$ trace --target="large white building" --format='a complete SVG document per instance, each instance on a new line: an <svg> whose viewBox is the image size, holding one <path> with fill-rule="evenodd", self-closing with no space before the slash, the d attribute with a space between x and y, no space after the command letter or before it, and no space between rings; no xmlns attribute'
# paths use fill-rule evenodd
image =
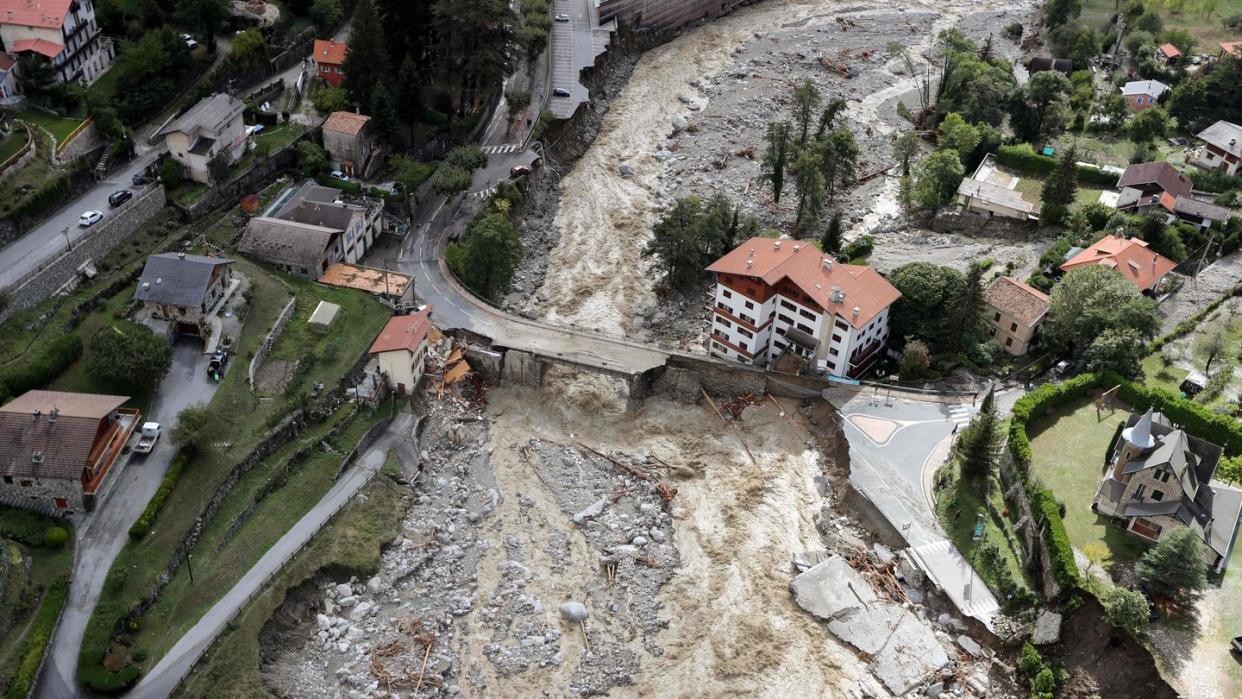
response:
<svg viewBox="0 0 1242 699"><path fill-rule="evenodd" d="M59 82L75 82L85 85L91 83L111 65L115 56L115 50L111 40L103 36L97 24L92 0L0 0L0 38L6 51L15 54L36 54L51 62Z"/></svg>
<svg viewBox="0 0 1242 699"><path fill-rule="evenodd" d="M888 340L890 309L901 293L870 267L836 262L808 242L786 239L751 238L707 268L717 279L708 350L711 355L750 364L769 365L786 352L810 360L815 368L840 376L857 377L877 359Z"/></svg>

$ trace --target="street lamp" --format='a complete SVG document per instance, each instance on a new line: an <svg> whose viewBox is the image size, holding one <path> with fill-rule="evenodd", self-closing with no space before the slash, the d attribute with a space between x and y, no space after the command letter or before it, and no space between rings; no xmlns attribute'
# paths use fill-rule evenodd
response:
<svg viewBox="0 0 1242 699"><path fill-rule="evenodd" d="M72 251L72 244L69 235L69 227L65 227L62 231L66 241L68 251Z"/></svg>

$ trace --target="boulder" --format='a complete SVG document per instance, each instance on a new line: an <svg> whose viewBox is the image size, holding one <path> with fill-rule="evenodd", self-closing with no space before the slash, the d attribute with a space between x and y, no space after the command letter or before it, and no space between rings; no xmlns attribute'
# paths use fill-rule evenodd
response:
<svg viewBox="0 0 1242 699"><path fill-rule="evenodd" d="M589 617L589 613L586 607L582 603L572 601L564 603L559 606L559 611L563 619L572 622L580 622L584 621Z"/></svg>
<svg viewBox="0 0 1242 699"><path fill-rule="evenodd" d="M685 130L689 125L688 119L680 115L674 115L671 120L673 128L678 131Z"/></svg>
<svg viewBox="0 0 1242 699"><path fill-rule="evenodd" d="M1059 642L1062 615L1050 610L1042 610L1037 617L1032 634L1032 644L1037 645L1045 645Z"/></svg>
<svg viewBox="0 0 1242 699"><path fill-rule="evenodd" d="M362 601L357 604L351 611L349 616L351 620L357 621L365 618L374 606L370 602Z"/></svg>
<svg viewBox="0 0 1242 699"><path fill-rule="evenodd" d="M603 512L606 502L606 498L600 498L589 506L574 515L572 519L577 524L582 525L587 521L598 516Z"/></svg>
<svg viewBox="0 0 1242 699"><path fill-rule="evenodd" d="M975 641L969 637L965 636L959 636L956 640L957 645L974 658L983 658L987 656L987 651Z"/></svg>

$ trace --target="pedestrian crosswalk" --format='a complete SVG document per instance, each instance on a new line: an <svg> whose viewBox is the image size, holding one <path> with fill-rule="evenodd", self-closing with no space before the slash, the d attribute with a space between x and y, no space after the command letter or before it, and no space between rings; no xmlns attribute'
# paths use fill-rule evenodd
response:
<svg viewBox="0 0 1242 699"><path fill-rule="evenodd" d="M496 191L497 187L493 186L486 189L469 193L467 197L485 199L491 196Z"/></svg>
<svg viewBox="0 0 1242 699"><path fill-rule="evenodd" d="M949 406L950 420L957 424L965 424L970 422L976 412L976 408L968 404L955 404Z"/></svg>
<svg viewBox="0 0 1242 699"><path fill-rule="evenodd" d="M483 146L481 149L484 154L492 155L493 154L504 154L516 152L521 150L521 146L517 144L505 144L501 145L497 145Z"/></svg>

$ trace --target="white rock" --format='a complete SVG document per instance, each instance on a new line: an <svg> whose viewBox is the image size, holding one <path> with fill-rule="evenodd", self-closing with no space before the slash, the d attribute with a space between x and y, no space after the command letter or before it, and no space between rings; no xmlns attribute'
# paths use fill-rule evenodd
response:
<svg viewBox="0 0 1242 699"><path fill-rule="evenodd" d="M317 614L316 617L317 624L320 629L325 629L329 628L332 624L331 619L327 616L323 614Z"/></svg>
<svg viewBox="0 0 1242 699"><path fill-rule="evenodd" d="M587 521L598 516L603 512L606 502L606 498L600 498L589 506L576 514L572 518L575 523L581 525Z"/></svg>
<svg viewBox="0 0 1242 699"><path fill-rule="evenodd" d="M379 593L383 588L383 580L378 576L374 576L367 581L366 585L369 592L373 594Z"/></svg>
<svg viewBox="0 0 1242 699"><path fill-rule="evenodd" d="M374 605L365 601L361 601L350 611L350 619L356 621L360 620L366 617Z"/></svg>
<svg viewBox="0 0 1242 699"><path fill-rule="evenodd" d="M350 596L353 593L352 588L348 583L342 583L335 586L334 590L338 598Z"/></svg>
<svg viewBox="0 0 1242 699"><path fill-rule="evenodd" d="M358 601L357 597L350 595L351 596L344 597L339 600L339 603L342 608L346 608L354 606Z"/></svg>
<svg viewBox="0 0 1242 699"><path fill-rule="evenodd" d="M344 641L340 641L336 646L338 653L343 654L348 652L351 646L348 642Z"/></svg>

